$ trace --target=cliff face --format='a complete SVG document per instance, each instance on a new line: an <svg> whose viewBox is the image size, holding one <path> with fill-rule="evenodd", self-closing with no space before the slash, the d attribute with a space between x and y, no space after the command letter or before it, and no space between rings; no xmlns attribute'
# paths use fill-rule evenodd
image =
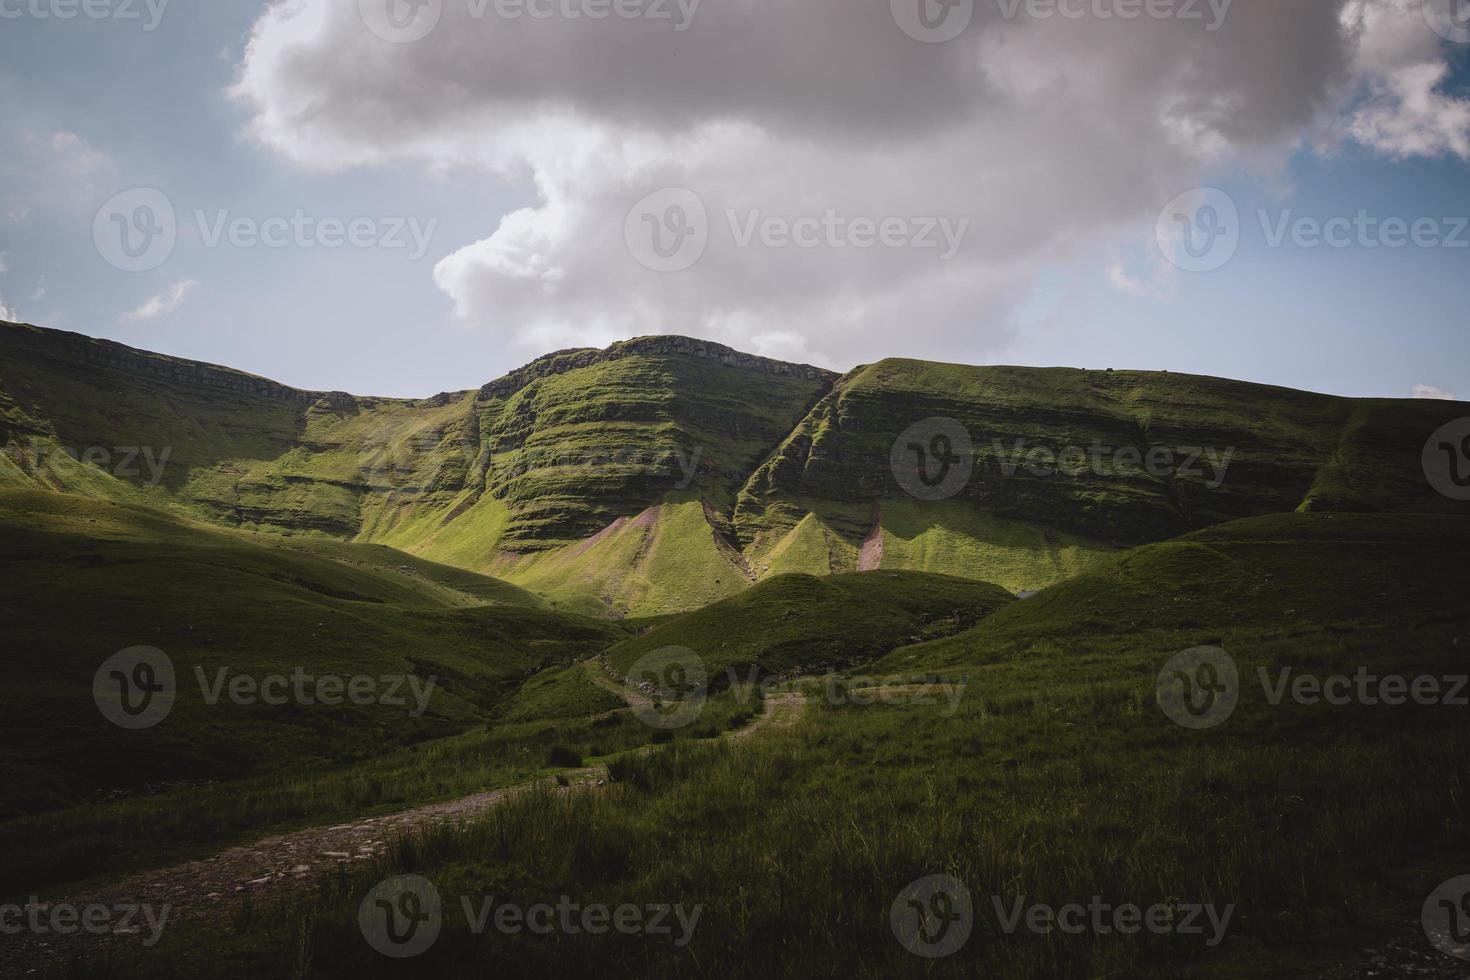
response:
<svg viewBox="0 0 1470 980"><path fill-rule="evenodd" d="M77 334L0 321L0 349L8 362L31 359L49 362L66 371L74 372L83 367L126 373L135 377L153 379L164 384L180 385L273 399L295 404L309 404L324 396L321 392L304 391L229 368L142 351L118 343Z"/></svg>
<svg viewBox="0 0 1470 980"><path fill-rule="evenodd" d="M1443 422L1464 414L1464 407L1410 400L1349 399L1198 376L1154 373L958 366L892 359L851 373L826 397L742 488L733 522L742 543L761 543L789 532L810 514L855 541L876 532L875 501L916 499L898 485L898 458L916 464L936 433L946 440L968 439L967 476L934 493L933 513L981 513L1017 525L1041 526L1124 548L1238 518L1297 510L1448 511L1456 506L1434 492L1419 467L1424 440ZM933 431L925 420L948 419L956 431Z"/></svg>
<svg viewBox="0 0 1470 980"><path fill-rule="evenodd" d="M717 596L770 573L848 571L872 565L957 573L1020 588L1039 588L1125 547L1239 517L1296 510L1445 511L1465 508L1435 494L1419 466L1423 443L1440 424L1468 413L1458 403L1345 399L1209 378L1150 373L960 366L891 359L841 376L681 337L653 337L545 356L477 390L412 401L299 390L229 369L156 355L72 334L0 323L0 486L31 486L152 503L230 525L376 541L525 584L585 591L592 608L617 607L635 578L643 596L688 595L672 585L705 576ZM965 473L950 487L925 484L940 456ZM129 447L166 462L155 470L116 465Z"/></svg>
<svg viewBox="0 0 1470 980"><path fill-rule="evenodd" d="M402 540L411 524L424 536L450 523L451 533L483 536L484 510L467 514L482 497L497 503L496 532L477 556L546 550L593 534L620 516L638 513L674 492L706 497L727 514L738 486L825 391L835 374L813 367L746 355L718 345L674 337L641 338L600 350L569 351L544 357L474 392L444 393L421 400L374 398L338 392L303 391L230 369L158 355L75 334L0 324L0 416L13 468L8 480L79 489L85 483L60 460L31 445L37 439L80 456L87 447L146 446L169 459L159 487L126 485L130 492L160 496L228 524Z"/></svg>

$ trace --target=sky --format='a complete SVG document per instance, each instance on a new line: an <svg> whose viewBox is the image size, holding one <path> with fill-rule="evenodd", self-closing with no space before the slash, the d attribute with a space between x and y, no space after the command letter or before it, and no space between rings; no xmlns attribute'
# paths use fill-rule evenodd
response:
<svg viewBox="0 0 1470 980"><path fill-rule="evenodd" d="M476 387L547 351L670 332L839 370L893 355L955 362L1168 369L1358 396L1470 398L1470 179L1470 0L283 0L0 0L0 316L242 369L306 389L415 397Z"/></svg>

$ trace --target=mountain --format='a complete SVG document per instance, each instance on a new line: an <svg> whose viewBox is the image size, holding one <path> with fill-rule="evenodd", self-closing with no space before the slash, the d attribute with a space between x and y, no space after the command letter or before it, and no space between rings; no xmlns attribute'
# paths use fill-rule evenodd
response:
<svg viewBox="0 0 1470 980"><path fill-rule="evenodd" d="M298 390L249 374L58 331L0 322L0 487L46 489L171 510L187 518L276 534L386 545L433 562L490 576L542 596L554 607L603 617L687 611L736 594L771 575L903 568L992 581L1015 591L1038 589L1106 563L1120 550L1243 517L1295 511L1450 512L1458 506L1435 493L1422 474L1419 454L1430 432L1467 411L1457 403L1335 397L1218 379L1165 373L964 366L890 359L840 375L681 337L652 337L547 355L477 390L404 400ZM970 474L950 488L923 482L944 472L920 453L946 454Z"/></svg>

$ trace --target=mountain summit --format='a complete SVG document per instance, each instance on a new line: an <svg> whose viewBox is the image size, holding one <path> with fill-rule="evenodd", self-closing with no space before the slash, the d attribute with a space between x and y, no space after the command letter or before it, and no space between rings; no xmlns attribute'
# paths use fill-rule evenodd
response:
<svg viewBox="0 0 1470 980"><path fill-rule="evenodd" d="M1440 424L1465 412L1457 403L1336 397L1211 378L1164 373L963 366L891 358L841 375L682 337L651 337L546 355L476 390L408 400L300 390L237 371L29 325L0 324L0 486L45 488L167 508L198 520L259 530L383 543L432 560L505 579L575 611L615 616L684 610L729 596L775 573L891 569L934 571L993 581L1015 590L1042 588L1127 548L1241 517L1300 510L1445 511L1452 505L1424 481L1418 449Z"/></svg>

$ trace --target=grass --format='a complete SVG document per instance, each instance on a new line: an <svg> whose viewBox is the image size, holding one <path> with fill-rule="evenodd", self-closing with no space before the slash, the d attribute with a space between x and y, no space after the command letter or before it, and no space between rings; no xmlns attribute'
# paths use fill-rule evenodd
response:
<svg viewBox="0 0 1470 980"><path fill-rule="evenodd" d="M688 611L729 596L772 574L853 571L881 508L882 568L960 575L1029 591L1095 567L1114 551L1238 518L1299 510L1452 512L1423 480L1417 457L1427 435L1464 409L1421 400L1347 399L1189 375L1120 371L959 366L890 358L840 378L792 367L787 374L731 367L693 341L657 337L547 356L484 390L409 400L297 391L248 375L54 331L6 324L0 332L0 487L53 490L162 509L223 525L288 535L303 546L325 549L327 541L371 543L508 582L486 601L528 605L534 592L565 612L614 617ZM1164 478L1126 464L1114 472L1051 477L1003 473L999 458L1008 446L1089 447L1095 442L1110 448L1207 447L1233 453L1224 482L1186 473ZM908 425L935 416L959 420L972 435L975 474L955 499L929 506L904 498L891 475L890 449ZM160 484L68 460L57 451L132 446L170 453ZM398 560L359 551L353 561Z"/></svg>
<svg viewBox="0 0 1470 980"><path fill-rule="evenodd" d="M1424 482L1417 454L1439 424L1464 414L1463 406L1425 406L1408 400L1347 399L1219 379L1170 373L952 365L892 358L853 371L800 423L750 478L740 493L731 523L757 566L769 563L773 572L850 569L882 506L883 566L967 575L1021 589L1039 589L1085 569L1112 549L1163 540L1212 524L1267 513L1318 510L1450 513L1455 509ZM926 505L903 497L889 467L892 447L908 426L930 418L954 419L972 438L973 476L951 500ZM1230 450L1231 462L1217 486L1212 471L1158 476L1128 462L1072 476L1005 472L1002 458L1017 447L1086 450L1095 444L1111 449Z"/></svg>
<svg viewBox="0 0 1470 980"><path fill-rule="evenodd" d="M1427 488L1417 461L1424 437L1462 405L1346 399L1182 375L879 362L841 380L732 369L657 341L552 355L504 386L413 401L295 392L239 373L6 325L0 342L0 561L6 574L6 689L0 692L0 898L180 860L264 835L432 802L605 763L607 785L519 796L465 826L436 828L397 842L376 865L324 882L318 895L242 907L222 921L184 924L158 949L75 966L79 975L373 977L450 974L701 976L805 975L1050 977L1263 975L1417 930L1414 890L1456 874L1467 860L1463 707L1270 703L1258 673L1461 675L1470 641L1470 520ZM708 668L800 689L811 703L795 727L718 740L764 710L762 687L718 688L686 727L649 729L595 676L676 646L695 650ZM659 936L473 932L458 909L491 894L500 902L676 903L701 915L687 945ZM1005 931L992 902L1089 902L1233 905L1230 930L1217 948L1185 936ZM423 714L375 705L207 704L191 684L195 672L351 674L436 681ZM1062 478L1001 473L993 439L1005 443L1232 448L1228 480L1155 477L1136 467ZM955 499L929 505L895 497L887 455L899 431L930 416L960 419L974 437L976 475ZM400 964L362 942L357 909L375 880L408 871L434 880L452 914L430 952ZM165 723L137 733L107 725L91 699L92 676L106 656L138 644L164 649L187 684ZM903 951L888 929L892 904L909 881L942 872L966 882L975 900L975 931L962 955L930 963ZM1224 725L1196 732L1173 725L1155 705L1156 677L1170 655L1197 645L1224 646L1241 668L1240 703ZM58 446L172 446L172 462L157 487L56 455ZM701 451L687 487L619 454L651 447ZM857 567L876 524L879 571L828 575Z"/></svg>
<svg viewBox="0 0 1470 980"><path fill-rule="evenodd" d="M169 786L342 763L466 730L487 720L527 677L545 667L590 656L624 633L616 624L521 606L467 605L467 589L497 592L495 583L459 572L437 582L410 559L404 571L306 553L272 541L188 524L158 511L36 491L0 491L0 549L8 582L5 659L15 679L0 694L7 753L0 767L5 786L0 818ZM174 664L179 695L170 715L154 728L129 732L107 723L91 696L94 675L109 656L140 644L162 650ZM211 704L206 688L223 678L292 676L370 677L380 695L396 684L401 705L377 698L366 704L241 703L224 694ZM428 697L411 703L410 677Z"/></svg>
<svg viewBox="0 0 1470 980"><path fill-rule="evenodd" d="M712 676L733 668L742 677L753 667L759 676L827 670L864 662L914 640L961 632L1014 599L1002 588L970 580L915 572L882 572L828 576L786 575L770 578L731 598L665 621L644 632L615 644L607 652L613 669L626 673L639 659L669 648L692 649Z"/></svg>
<svg viewBox="0 0 1470 980"><path fill-rule="evenodd" d="M1117 566L1001 610L960 635L891 652L876 668L962 667L968 685L957 709L900 698L869 704L817 697L796 729L731 744L678 739L654 753L619 757L609 786L593 794L519 799L460 830L441 829L406 843L374 867L262 925L183 932L170 947L120 967L120 975L185 976L207 962L222 977L280 971L304 950L313 977L438 976L494 963L498 973L529 977L597 970L654 977L807 975L1056 977L1233 975L1231 964L1295 961L1350 933L1354 947L1418 926L1384 921L1368 903L1398 869L1464 848L1467 735L1456 707L1272 704L1247 688L1228 723L1202 732L1176 727L1154 705L1155 674L1179 645L1211 640L1231 650L1252 685L1256 667L1446 675L1464 671L1452 639L1470 633L1463 554L1470 526L1438 519L1382 521L1338 515L1239 523L1169 547L1140 550ZM497 902L676 903L703 911L687 947L666 936L511 935L470 930L458 905L492 894ZM1212 948L1195 936L1006 932L993 904L1089 902L1094 895L1110 903L1234 906L1225 941ZM407 871L430 878L446 899L445 928L429 952L393 963L363 944L355 915L364 892L381 877ZM890 908L907 882L941 872L965 881L975 902L974 932L961 955L930 962L908 954L888 931ZM1127 617L1157 614L1146 628Z"/></svg>
<svg viewBox="0 0 1470 980"><path fill-rule="evenodd" d="M593 721L588 719L497 724L389 751L346 765L327 765L205 785L186 786L152 794L100 801L68 809L17 818L0 824L0 898L30 890L53 890L67 883L104 874L105 877L195 857L270 834L395 811L522 782L546 771L548 767L580 765L582 759L606 756L644 745L649 741L650 729L628 715ZM579 762L550 758L554 750L577 756Z"/></svg>

